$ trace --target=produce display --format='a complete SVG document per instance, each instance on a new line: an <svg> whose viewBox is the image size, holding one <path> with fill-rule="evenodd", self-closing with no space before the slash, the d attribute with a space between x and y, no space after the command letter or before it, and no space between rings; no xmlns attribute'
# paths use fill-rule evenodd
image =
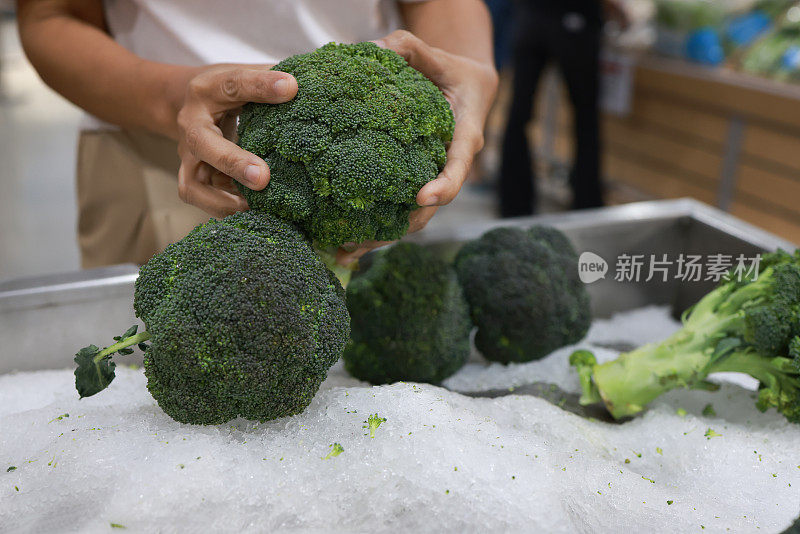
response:
<svg viewBox="0 0 800 534"><path fill-rule="evenodd" d="M660 53L707 65L725 65L751 74L790 82L800 79L800 3L795 0L732 0L724 1L702 0L656 0L656 21L657 37L654 48Z"/></svg>
<svg viewBox="0 0 800 534"><path fill-rule="evenodd" d="M113 354L132 354L134 344L143 350L149 390L164 411L180 423L217 424L239 417L262 421L299 413L309 404L329 369L339 358L349 337L349 318L341 285L311 245L329 247L371 239L398 239L405 234L418 190L445 166L445 143L451 139L455 121L448 103L439 89L395 52L367 43L340 45L331 43L313 52L289 58L274 67L296 75L299 87L297 96L286 105L252 104L243 109L239 131L240 145L264 157L270 163L272 180L264 192L242 189L252 210L202 225L142 266L136 285L134 309L148 330L139 334L134 326L103 350L92 344L76 354L76 387L81 397L91 396L106 388L114 378Z"/></svg>
<svg viewBox="0 0 800 534"><path fill-rule="evenodd" d="M410 243L400 243L386 250L379 251L369 268L355 277L347 288L347 304L351 319L351 340L343 355L346 368L353 377L375 384L390 383L400 381L439 383L462 367L470 355L470 334L472 327L466 302L452 266L422 246Z"/></svg>
<svg viewBox="0 0 800 534"><path fill-rule="evenodd" d="M515 387L538 381L551 382L575 396L582 388L567 359L576 348L593 351L602 362L620 354L607 346L614 342L635 345L663 339L679 328L668 307L647 306L595 321L585 339L537 361L506 365L473 359L439 386L406 382L375 386L351 378L340 363L333 366L312 403L300 414L264 423L239 420L211 427L177 423L164 413L148 393L143 371L119 365L115 382L102 394L78 400L69 369L0 374L0 516L1 532L352 532L393 533L405 531L461 534L471 532L612 533L645 530L658 534L693 532L724 534L732 532L776 534L792 523L800 512L800 472L795 461L800 428L773 411L761 415L750 398L755 392L724 379L720 391L676 391L657 398L643 415L621 425L579 417L546 400L518 393L497 399L473 398L455 392Z"/></svg>
<svg viewBox="0 0 800 534"><path fill-rule="evenodd" d="M411 530L589 532L586 516L607 517L606 531L617 532L646 520L656 532L784 527L796 513L773 505L800 497L800 472L781 460L799 435L800 405L800 251L764 254L758 275L729 277L675 322L664 309L641 309L607 321L593 320L588 289L578 276L578 253L563 232L546 226L496 228L450 252L402 242L369 254L345 290L334 273L330 251L348 242L402 239L419 190L442 170L455 123L445 95L397 54L370 43L331 45L287 59L274 67L298 78L298 96L287 104L246 104L239 125L240 145L268 161L272 180L262 192L239 186L252 209L203 224L140 267L132 305L145 330L132 327L106 347L86 346L75 355L75 392L62 387L67 372L23 375L20 386L48 396L22 408L0 387L0 422L30 431L30 447L0 435L0 453L13 459L17 513L0 511L0 525L48 531L23 512L58 502L39 498L46 487L68 487L79 473L86 488L83 527L153 530L181 510L190 517L175 530L324 530L333 523L349 530L393 531L399 523ZM729 16L719 5L674 0L658 13L662 23L703 27ZM581 404L601 404L620 421L649 412L622 426L578 416L561 408L580 395ZM514 387L541 383L563 393L562 404L515 393ZM712 374L745 373L758 382L755 407L745 390ZM136 346L144 352L144 373L116 367L114 357L131 354ZM744 64L774 61L780 46L751 36L759 56ZM723 498L731 479L749 477L750 487L733 503ZM31 465L52 454L47 470L62 461L73 469L53 482L43 464ZM143 490L128 488L131 477L157 498L142 513ZM161 492L162 476L177 469L188 474ZM732 25L721 50L753 28ZM77 402L107 389L119 372L126 380L98 400ZM725 406L714 408L710 399L721 388L727 395ZM781 10L764 1L759 7L772 21ZM119 472L103 472L96 457L118 466ZM620 341L639 348L626 352L608 347ZM124 459L130 441L142 454ZM748 459L725 451L729 442ZM62 413L43 419L56 405ZM653 323L659 336L646 335Z"/></svg>
<svg viewBox="0 0 800 534"><path fill-rule="evenodd" d="M271 182L262 192L239 186L252 209L268 212L298 224L321 247L336 247L348 242L357 243L368 240L397 240L407 232L409 212L417 207L416 196L423 185L435 178L444 166L446 157L445 144L451 140L454 128L453 114L441 91L395 52L370 43L343 45L331 43L311 53L294 56L277 64L272 68L295 75L299 88L297 96L289 102L277 105L252 103L245 106L240 116L239 145L265 159L271 169Z"/></svg>
<svg viewBox="0 0 800 534"><path fill-rule="evenodd" d="M800 81L800 9L798 9L798 16L794 18L788 18L782 22L776 30L753 46L744 56L741 63L742 70L749 73L791 82Z"/></svg>
<svg viewBox="0 0 800 534"><path fill-rule="evenodd" d="M779 252L763 256L761 273L741 280L733 277L708 294L684 314L683 328L663 342L646 345L600 365L591 353L580 351L572 354L571 363L578 369L583 389L582 403L603 402L613 416L619 418L634 415L659 396L673 389L681 388L714 390L719 386L707 380L712 373L727 372L745 373L760 382L756 406L761 412L774 408L791 422L800 423L800 251L795 253Z"/></svg>
<svg viewBox="0 0 800 534"><path fill-rule="evenodd" d="M466 244L457 255L455 265L477 330L475 345L486 359L503 363L531 361L543 357L558 348L579 341L587 332L591 319L589 298L585 285L578 279L577 255L566 237L555 229L536 226L527 231L516 228L501 228L488 232L479 239Z"/></svg>

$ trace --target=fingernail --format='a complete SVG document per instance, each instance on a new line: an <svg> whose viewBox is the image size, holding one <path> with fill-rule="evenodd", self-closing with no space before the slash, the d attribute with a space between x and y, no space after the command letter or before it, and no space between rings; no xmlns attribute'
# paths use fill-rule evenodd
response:
<svg viewBox="0 0 800 534"><path fill-rule="evenodd" d="M251 188L260 186L260 180L262 172L260 167L256 165L250 165L246 166L245 173L245 179L248 183L247 185L251 187Z"/></svg>
<svg viewBox="0 0 800 534"><path fill-rule="evenodd" d="M371 41L379 47L384 48L386 48L386 44L384 40L380 39L379 39Z"/></svg>
<svg viewBox="0 0 800 534"><path fill-rule="evenodd" d="M273 87L276 93L280 95L286 94L288 91L289 81L285 78L281 78L275 82Z"/></svg>

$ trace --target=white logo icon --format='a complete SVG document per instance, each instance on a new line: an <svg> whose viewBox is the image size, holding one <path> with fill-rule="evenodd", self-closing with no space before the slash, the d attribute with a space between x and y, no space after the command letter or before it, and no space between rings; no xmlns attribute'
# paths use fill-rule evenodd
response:
<svg viewBox="0 0 800 534"><path fill-rule="evenodd" d="M578 271L580 279L584 284L590 284L604 278L609 269L608 264L603 258L596 254L591 252L584 252L579 256Z"/></svg>

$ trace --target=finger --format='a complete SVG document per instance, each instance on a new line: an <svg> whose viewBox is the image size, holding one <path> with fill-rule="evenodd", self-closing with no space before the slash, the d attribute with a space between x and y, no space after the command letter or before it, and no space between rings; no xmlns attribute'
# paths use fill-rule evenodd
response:
<svg viewBox="0 0 800 534"><path fill-rule="evenodd" d="M383 48L387 48L393 50L405 58L410 65L432 79L437 79L444 73L443 64L441 60L441 51L430 46L410 32L403 30L397 30L383 38L372 42Z"/></svg>
<svg viewBox="0 0 800 534"><path fill-rule="evenodd" d="M235 195L241 196L239 190L236 185L235 181L228 176L218 171L214 170L210 178L211 185L217 188Z"/></svg>
<svg viewBox="0 0 800 534"><path fill-rule="evenodd" d="M337 250L336 259L337 263L343 266L348 266L362 257L367 253L373 250L393 243L395 241L367 241L359 244L356 249L342 247Z"/></svg>
<svg viewBox="0 0 800 534"><path fill-rule="evenodd" d="M209 100L221 105L216 111L242 105L248 102L256 102L277 104L290 100L296 95L298 88L296 79L288 73L257 68L236 67L217 71L212 71L191 81L189 85L189 93Z"/></svg>
<svg viewBox="0 0 800 534"><path fill-rule="evenodd" d="M227 175L253 190L262 190L269 182L270 172L266 162L257 156L241 148L223 137L218 127L207 117L200 117L191 124L186 131L185 142L188 149L197 160L206 162L222 173Z"/></svg>
<svg viewBox="0 0 800 534"><path fill-rule="evenodd" d="M341 248L337 250L336 257L336 263L344 267L348 267L358 260L371 249L362 247L351 251L347 251Z"/></svg>
<svg viewBox="0 0 800 534"><path fill-rule="evenodd" d="M411 233L419 231L423 229L439 208L435 206L430 207L425 207L412 211L409 217L409 228L408 232Z"/></svg>
<svg viewBox="0 0 800 534"><path fill-rule="evenodd" d="M417 203L421 206L439 206L448 204L456 197L468 175L475 155L483 145L483 136L479 129L469 124L457 125L453 140L447 152L447 160L444 168L437 178L423 186L417 195Z"/></svg>
<svg viewBox="0 0 800 534"><path fill-rule="evenodd" d="M341 266L348 267L361 258L366 251L362 252L360 248L353 251L346 251L340 248L336 254L336 263Z"/></svg>
<svg viewBox="0 0 800 534"><path fill-rule="evenodd" d="M195 161L183 161L178 174L178 189L179 197L185 202L196 206L216 217L223 217L248 208L246 201L241 197L218 189L209 183L203 183L196 175L201 173L203 163Z"/></svg>

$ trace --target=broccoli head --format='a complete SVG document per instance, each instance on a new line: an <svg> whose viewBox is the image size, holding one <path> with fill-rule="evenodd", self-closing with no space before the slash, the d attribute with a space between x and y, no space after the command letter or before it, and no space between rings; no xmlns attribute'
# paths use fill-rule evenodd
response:
<svg viewBox="0 0 800 534"><path fill-rule="evenodd" d="M299 413L309 404L328 371L340 355L349 336L349 320L341 285L315 254L309 242L295 226L266 214L244 212L200 225L179 242L172 244L142 267L135 286L134 309L148 331L119 341L123 345L148 339L144 361L149 391L164 411L179 423L218 424L239 417L262 421ZM104 352L120 349L115 345L93 357L100 370L109 367Z"/></svg>
<svg viewBox="0 0 800 534"><path fill-rule="evenodd" d="M469 337L471 329L467 306L452 267L421 246L409 243L400 243L390 248L377 252L370 267L351 281L347 289L347 305L350 311L352 323L351 341L346 348L343 356L346 368L354 377L376 384L403 381L437 383L446 378L463 366L470 354Z"/></svg>
<svg viewBox="0 0 800 534"><path fill-rule="evenodd" d="M409 213L416 208L417 192L440 172L446 161L445 144L451 140L454 128L453 115L448 103L439 89L395 52L370 43L348 44L331 43L312 52L291 57L278 64L272 69L290 73L297 79L298 93L293 100L280 104L251 103L244 106L240 116L239 143L243 148L265 159L271 169L271 181L262 192L239 186L251 209L268 212L296 223L321 247L337 247L346 242L400 239L407 231Z"/></svg>
<svg viewBox="0 0 800 534"><path fill-rule="evenodd" d="M504 363L529 361L541 358L561 347L577 342L585 336L590 325L591 315L589 297L585 287L579 280L577 268L577 254L565 236L557 230L549 227L536 226L527 231L511 227L495 229L464 245L455 259L456 270L469 304L473 322L478 328L475 341L477 347L487 359Z"/></svg>
<svg viewBox="0 0 800 534"><path fill-rule="evenodd" d="M763 256L761 263L761 272L739 280L735 272L684 314L682 329L661 343L649 344L622 355L616 360L598 365L594 357L584 351L575 354L571 360L581 376L584 403L603 402L614 417L626 417L642 411L647 404L665 392L676 388L717 389L716 385L706 380L709 375L718 372L735 372L749 374L760 382L757 406L762 412L773 407L791 422L800 422L800 252L793 254L780 251Z"/></svg>

